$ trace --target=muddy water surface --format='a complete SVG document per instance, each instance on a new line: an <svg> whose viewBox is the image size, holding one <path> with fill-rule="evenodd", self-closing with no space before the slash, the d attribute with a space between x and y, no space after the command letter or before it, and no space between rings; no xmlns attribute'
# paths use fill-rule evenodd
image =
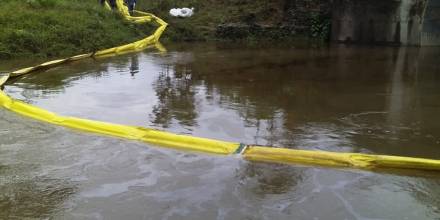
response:
<svg viewBox="0 0 440 220"><path fill-rule="evenodd" d="M224 140L301 149L372 153L435 158L440 159L440 48L349 47L339 46L311 49L289 47L198 44L168 45L169 52L161 53L151 50L140 53L95 60L89 59L20 78L5 87L6 92L16 98L61 114L118 123L150 127L174 132ZM440 174L420 172L371 172L245 162L238 158L206 155L174 151L140 143L79 132L37 122L0 109L0 218L111 219L434 219L440 218ZM6 69L14 68L16 62L3 65Z"/></svg>

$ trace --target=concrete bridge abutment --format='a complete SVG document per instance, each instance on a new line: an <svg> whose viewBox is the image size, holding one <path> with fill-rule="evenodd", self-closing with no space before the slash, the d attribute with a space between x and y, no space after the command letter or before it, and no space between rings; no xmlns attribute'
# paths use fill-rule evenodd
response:
<svg viewBox="0 0 440 220"><path fill-rule="evenodd" d="M332 0L332 26L331 37L333 41L342 42L365 43L376 43L423 46L432 45L440 46L440 0Z"/></svg>

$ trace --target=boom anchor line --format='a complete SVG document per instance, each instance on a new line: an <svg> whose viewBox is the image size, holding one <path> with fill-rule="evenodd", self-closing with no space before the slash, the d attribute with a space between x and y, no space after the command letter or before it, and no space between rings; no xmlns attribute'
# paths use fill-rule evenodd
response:
<svg viewBox="0 0 440 220"><path fill-rule="evenodd" d="M395 169L425 170L440 171L440 160L408 157L352 153L347 153L292 149L263 146L248 145L241 143L223 141L177 134L147 128L116 124L73 117L62 116L46 110L12 98L0 89L0 107L30 118L51 124L98 134L139 141L175 149L221 155L239 155L245 160L289 164L315 165L319 166L362 169L366 170ZM148 47L154 46L161 51L166 51L158 41L167 26L166 22L152 14L139 11L134 11L138 16L131 16L122 0L116 0L118 12L128 21L140 24L155 21L159 26L153 34L145 38L129 44L94 52L51 61L35 66L21 69L4 75L0 75L0 87L15 77L33 73L39 70L47 69L70 62L93 57L100 57L113 56L142 50Z"/></svg>

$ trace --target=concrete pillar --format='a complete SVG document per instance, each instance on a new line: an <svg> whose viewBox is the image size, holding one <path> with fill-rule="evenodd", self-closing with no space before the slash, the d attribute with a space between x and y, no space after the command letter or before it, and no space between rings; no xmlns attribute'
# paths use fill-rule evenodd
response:
<svg viewBox="0 0 440 220"><path fill-rule="evenodd" d="M421 45L424 46L440 46L440 0L428 0L424 16L422 29L421 36Z"/></svg>
<svg viewBox="0 0 440 220"><path fill-rule="evenodd" d="M440 0L334 0L332 8L332 40L340 42L369 43L392 43L404 45L440 45Z"/></svg>
<svg viewBox="0 0 440 220"><path fill-rule="evenodd" d="M401 27L400 32L400 43L404 45L415 45L419 46L421 43L421 34L422 30L423 22L426 6L426 0L402 0L400 4L399 10L400 26Z"/></svg>

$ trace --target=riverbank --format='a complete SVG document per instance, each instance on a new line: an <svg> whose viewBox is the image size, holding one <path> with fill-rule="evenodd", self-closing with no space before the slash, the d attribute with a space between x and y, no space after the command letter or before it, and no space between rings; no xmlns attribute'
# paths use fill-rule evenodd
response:
<svg viewBox="0 0 440 220"><path fill-rule="evenodd" d="M260 0L222 1L182 0L177 3L171 0L161 1L138 1L137 9L153 13L167 21L170 25L162 38L162 42L201 41L231 41L256 42L267 41L271 42L282 41L315 41L324 42L328 39L330 27L327 3L321 0L298 2L294 5L285 0L271 1ZM111 13L103 8L94 0L81 1L53 0L6 0L0 7L0 59L27 57L63 57L111 47L137 40L151 33L153 25L136 25L127 23L116 13ZM177 18L169 16L169 10L175 7L195 7L195 16L188 18Z"/></svg>
<svg viewBox="0 0 440 220"><path fill-rule="evenodd" d="M273 1L261 0L226 0L222 1L206 0L163 0L159 1L138 1L137 8L143 11L151 12L165 20L169 23L169 28L162 38L165 41L201 41L224 40L238 40L247 42L251 41L276 41L297 40L299 39L325 41L329 40L330 32L330 2L323 0L298 0L294 2L287 0L277 0ZM169 15L170 8L180 8L182 7L194 8L194 16L187 18L177 18Z"/></svg>
<svg viewBox="0 0 440 220"><path fill-rule="evenodd" d="M0 59L4 59L22 57L49 57L68 56L111 47L135 41L149 34L151 30L145 25L134 25L124 21L117 13L110 13L102 7L94 0L81 1L55 0L30 0L26 1L18 0L7 0L0 3L0 24L2 28L0 30Z"/></svg>

